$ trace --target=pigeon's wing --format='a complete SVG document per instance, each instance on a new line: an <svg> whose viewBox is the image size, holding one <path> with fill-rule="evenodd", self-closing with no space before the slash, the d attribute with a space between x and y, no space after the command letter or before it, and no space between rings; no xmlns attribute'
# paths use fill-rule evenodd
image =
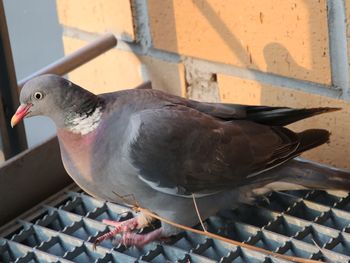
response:
<svg viewBox="0 0 350 263"><path fill-rule="evenodd" d="M331 108L327 107L319 108L312 108L304 109L306 108L297 109L285 107L256 106L234 104L218 103L209 103L194 101L189 101L187 106L191 107L197 110L217 118L224 120L244 119L267 125L278 126L284 126L309 117L324 113L333 111L340 110L340 108Z"/></svg>
<svg viewBox="0 0 350 263"><path fill-rule="evenodd" d="M139 169L141 179L152 187L158 190L175 194L202 193L210 193L240 185L247 177L260 173L278 165L300 153L298 149L302 149L300 137L286 128L278 127L271 127L244 120L240 120L229 122L220 121L210 116L193 109L179 105L170 105L159 109L143 110L131 116L131 126L137 130L132 133L137 134L130 146L130 156L134 165Z"/></svg>

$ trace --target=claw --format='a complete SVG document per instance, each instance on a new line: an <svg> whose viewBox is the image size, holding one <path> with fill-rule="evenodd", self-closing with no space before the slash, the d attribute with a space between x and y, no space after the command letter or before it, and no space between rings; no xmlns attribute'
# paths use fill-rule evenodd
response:
<svg viewBox="0 0 350 263"><path fill-rule="evenodd" d="M261 199L267 203L267 205L270 205L270 200L266 195L262 195L264 196L261 196Z"/></svg>
<svg viewBox="0 0 350 263"><path fill-rule="evenodd" d="M99 240L95 240L93 244L93 251L96 251L97 244L98 245L101 243L97 241Z"/></svg>

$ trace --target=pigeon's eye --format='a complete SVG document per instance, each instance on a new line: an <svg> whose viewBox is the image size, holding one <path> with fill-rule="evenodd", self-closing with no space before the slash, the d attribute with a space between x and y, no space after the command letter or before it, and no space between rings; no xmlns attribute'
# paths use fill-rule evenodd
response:
<svg viewBox="0 0 350 263"><path fill-rule="evenodd" d="M40 92L35 92L34 94L34 98L38 100L41 100L43 98L43 94Z"/></svg>

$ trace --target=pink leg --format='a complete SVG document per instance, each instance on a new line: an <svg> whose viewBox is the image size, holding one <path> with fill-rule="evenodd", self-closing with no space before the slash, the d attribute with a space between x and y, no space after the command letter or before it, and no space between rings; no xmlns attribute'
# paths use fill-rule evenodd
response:
<svg viewBox="0 0 350 263"><path fill-rule="evenodd" d="M115 227L115 229L97 238L95 242L94 243L94 247L103 241L111 238L120 233L127 232L129 232L137 228L138 225L137 218L132 218L125 221L120 222L116 221L107 220L103 220L103 224L104 223L111 225Z"/></svg>
<svg viewBox="0 0 350 263"><path fill-rule="evenodd" d="M153 241L160 239L162 235L162 229L160 228L146 234L135 234L137 233L128 232L124 233L120 241L120 243L126 246L134 246L141 247Z"/></svg>

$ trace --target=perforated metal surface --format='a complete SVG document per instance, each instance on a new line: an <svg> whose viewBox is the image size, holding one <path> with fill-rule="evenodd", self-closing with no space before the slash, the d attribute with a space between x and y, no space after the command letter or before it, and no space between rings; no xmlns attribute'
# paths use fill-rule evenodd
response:
<svg viewBox="0 0 350 263"><path fill-rule="evenodd" d="M0 240L0 262L96 262L100 263L115 262L247 262L288 262L217 240L194 234L190 232L183 232L168 243L159 243L155 242L142 248L128 247L113 244L112 241L104 241L93 251L93 243L97 236L107 232L113 228L101 223L102 219L124 220L132 216L125 207L97 200L83 193L75 186L71 186L51 200L31 211L2 230ZM350 262L350 196L344 193L329 193L321 191L273 193L268 197L269 201L262 201L255 206L243 205L234 210L224 211L206 221L209 231L240 241L283 254L316 259L320 259L330 262Z"/></svg>

